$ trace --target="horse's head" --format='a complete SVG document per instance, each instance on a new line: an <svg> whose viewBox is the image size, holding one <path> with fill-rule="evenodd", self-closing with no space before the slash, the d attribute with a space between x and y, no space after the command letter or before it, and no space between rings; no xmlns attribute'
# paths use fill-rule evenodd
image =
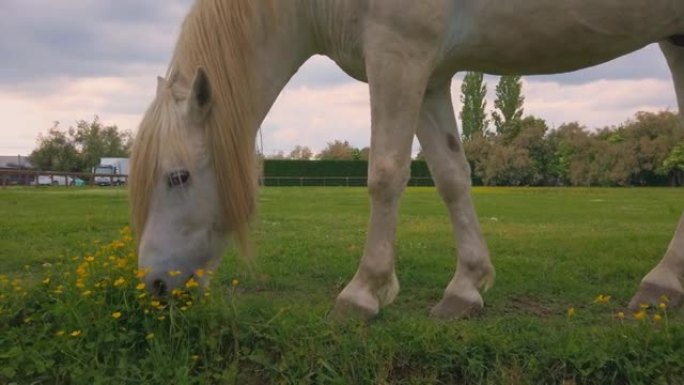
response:
<svg viewBox="0 0 684 385"><path fill-rule="evenodd" d="M193 79L186 79L179 75L173 75L167 80L160 78L156 97L143 118L133 151L130 185L130 195L133 221L139 238L139 269L146 271L144 281L152 293L162 295L182 286L192 277L201 282L207 278L197 271L215 267L227 243L227 229L224 211L221 206L206 127L212 112L213 96L209 78L203 70L199 69Z"/></svg>

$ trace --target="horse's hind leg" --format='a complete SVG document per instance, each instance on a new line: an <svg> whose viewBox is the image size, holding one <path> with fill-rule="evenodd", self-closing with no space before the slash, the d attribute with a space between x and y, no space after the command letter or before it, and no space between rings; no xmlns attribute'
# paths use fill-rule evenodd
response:
<svg viewBox="0 0 684 385"><path fill-rule="evenodd" d="M684 303L684 290L680 281L684 276L684 213L683 213L676 231L663 259L644 277L637 292L630 302L629 307L635 309L642 304L658 304L663 294L669 298L670 306L676 306ZM684 122L684 47L678 46L669 40L660 44L662 50L666 58L672 74L679 107L679 112Z"/></svg>
<svg viewBox="0 0 684 385"><path fill-rule="evenodd" d="M490 261L488 249L482 235L470 192L470 170L459 137L450 94L449 81L444 86L427 92L423 104L417 134L437 188L444 201L449 213L458 250L458 261L456 273L444 292L443 298L432 310L431 314L436 317L445 318L456 318L470 315L482 309L483 303L479 290L491 286L494 278L494 269Z"/></svg>

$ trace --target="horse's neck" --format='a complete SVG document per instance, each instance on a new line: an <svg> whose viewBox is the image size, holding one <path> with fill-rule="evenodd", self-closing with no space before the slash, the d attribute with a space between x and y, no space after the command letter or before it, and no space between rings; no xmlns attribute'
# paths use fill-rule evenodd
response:
<svg viewBox="0 0 684 385"><path fill-rule="evenodd" d="M296 0L285 2L275 1L275 16L263 14L259 19L259 24L255 26L254 77L255 94L257 101L255 111L259 126L282 90L301 65L315 53L315 43L311 32L310 21L300 6L305 6L309 0Z"/></svg>

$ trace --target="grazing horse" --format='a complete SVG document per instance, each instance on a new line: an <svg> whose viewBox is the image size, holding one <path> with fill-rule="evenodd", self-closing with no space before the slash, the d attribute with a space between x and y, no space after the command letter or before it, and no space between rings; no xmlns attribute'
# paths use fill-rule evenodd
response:
<svg viewBox="0 0 684 385"><path fill-rule="evenodd" d="M371 206L366 245L356 274L336 299L334 312L371 318L394 299L400 289L395 273L394 249L399 201L408 179L413 136L419 139L438 190L448 210L458 251L457 269L440 302L432 309L432 316L447 318L465 317L484 307L481 291L493 285L495 275L470 192L470 171L459 137L450 94L451 79L458 71L477 71L495 74L544 74L564 72L596 65L658 41L672 72L680 111L684 111L684 0L358 0L197 0L184 22L166 77L159 79L156 97L144 116L134 145L130 186L132 221L139 238L139 267L149 271L145 283L158 295L180 286L198 270L215 268L231 236L245 249L250 218L255 206L256 186L255 137L264 118L289 79L307 59L316 54L328 56L352 77L368 83L371 103L371 139L368 184ZM667 294L675 305L684 295L679 279L684 275L684 215L665 257L644 279L631 304L657 301L661 294ZM171 278L166 272L171 270L184 272Z"/></svg>

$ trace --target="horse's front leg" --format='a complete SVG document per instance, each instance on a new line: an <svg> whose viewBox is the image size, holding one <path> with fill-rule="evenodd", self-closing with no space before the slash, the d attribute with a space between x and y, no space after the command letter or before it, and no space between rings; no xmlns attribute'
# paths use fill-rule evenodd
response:
<svg viewBox="0 0 684 385"><path fill-rule="evenodd" d="M379 23L376 27L371 23L367 35L366 50L366 69L371 99L371 141L368 185L371 203L370 219L364 252L356 273L351 281L338 296L333 315L338 316L356 315L368 319L376 315L381 307L392 302L398 293L399 287L394 268L394 248L399 201L409 177L412 144L418 122L420 109L436 50L435 43L403 36L387 28L387 24Z"/></svg>

